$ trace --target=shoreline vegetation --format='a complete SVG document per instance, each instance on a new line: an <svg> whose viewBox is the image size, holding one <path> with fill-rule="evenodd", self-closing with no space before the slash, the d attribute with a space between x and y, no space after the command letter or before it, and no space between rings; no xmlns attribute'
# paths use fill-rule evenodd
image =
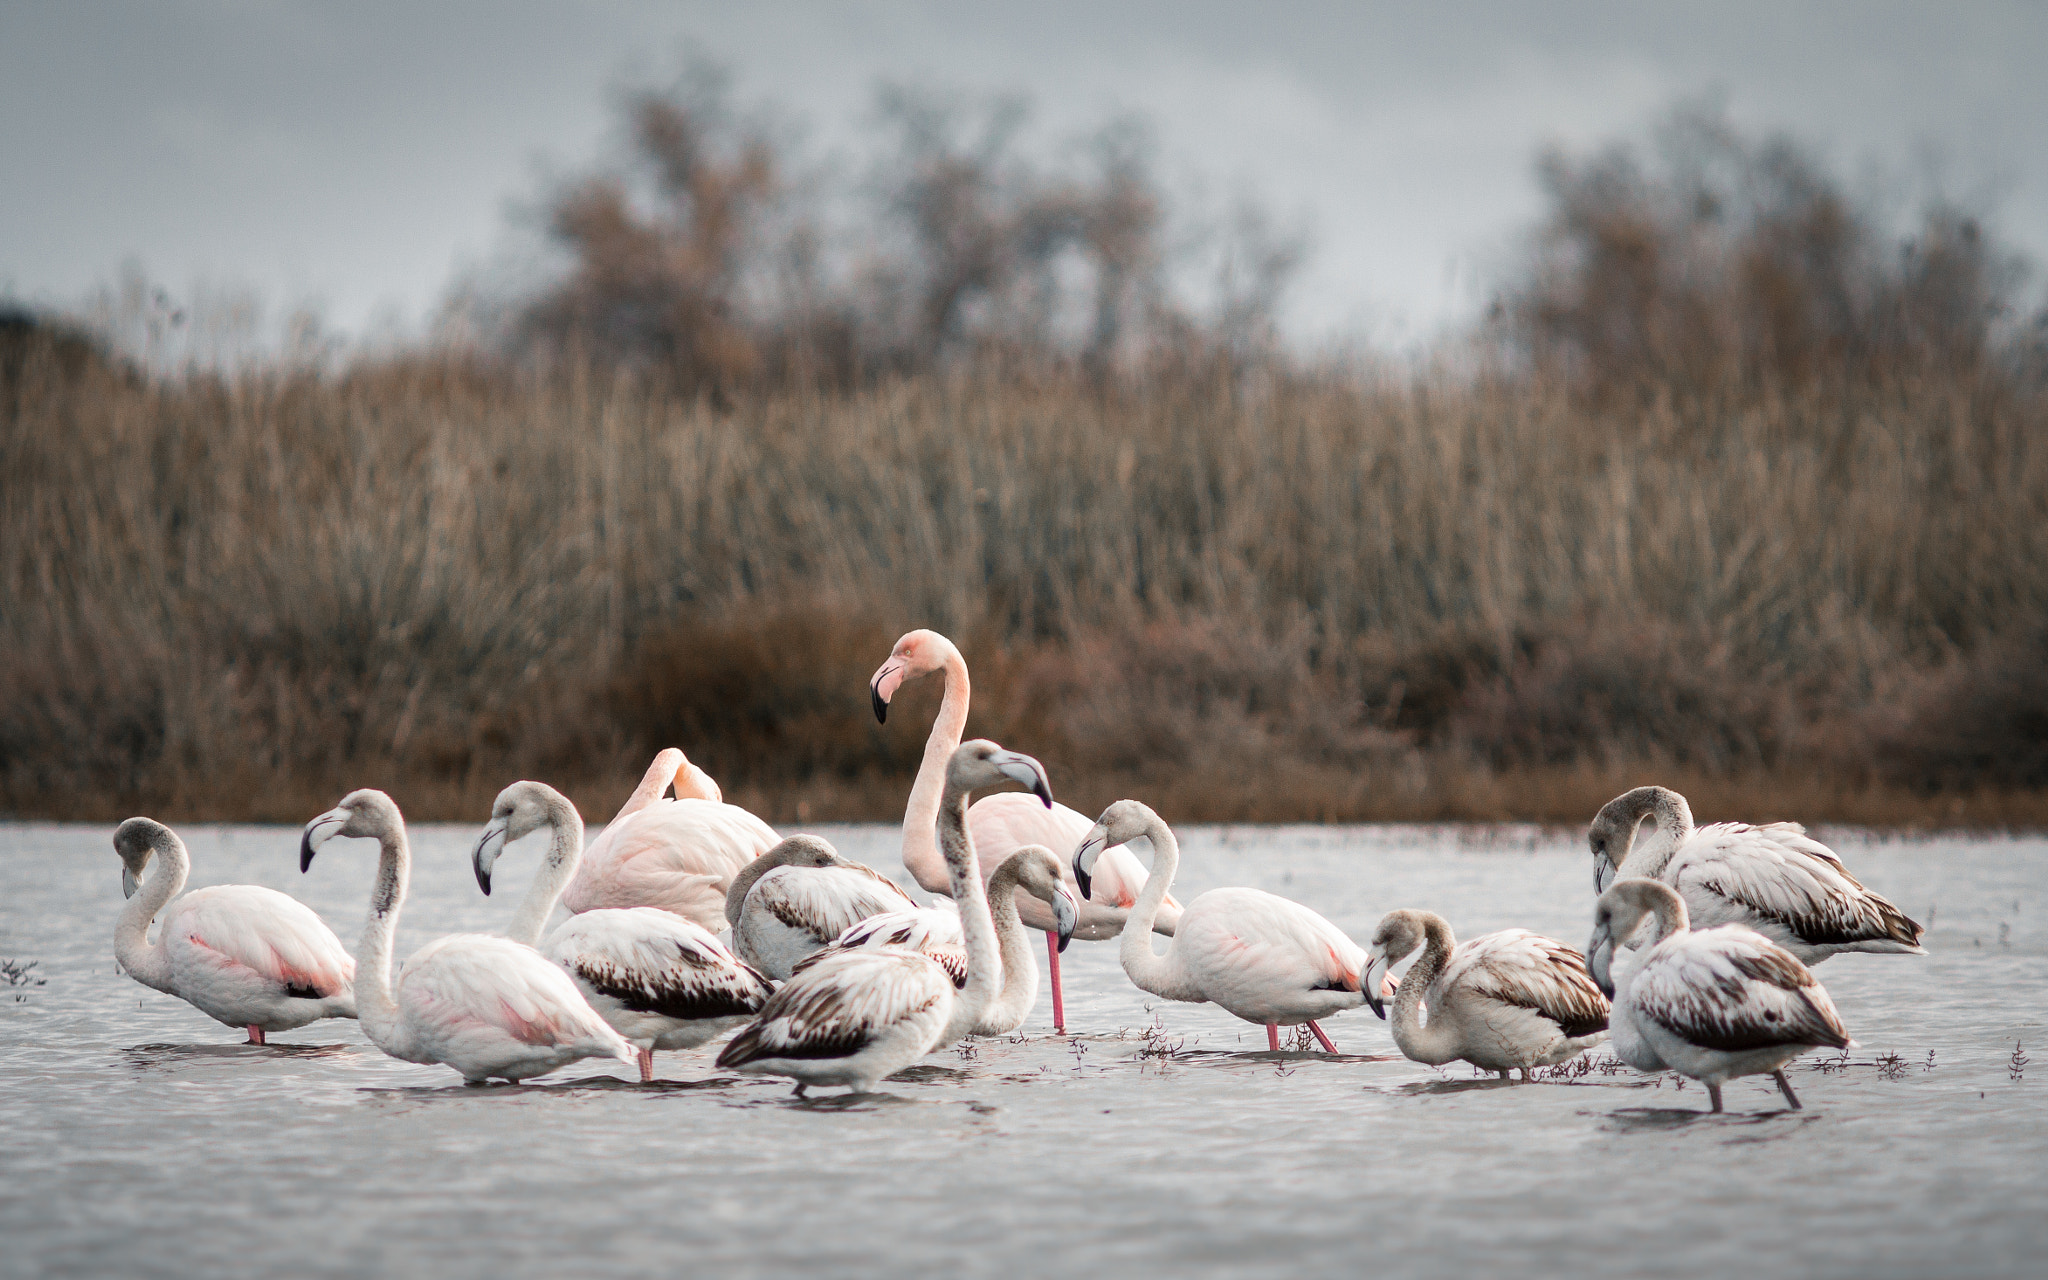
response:
<svg viewBox="0 0 2048 1280"><path fill-rule="evenodd" d="M1685 792L1699 817L1916 827L2048 827L2048 328L2017 305L2019 273L1977 223L1946 207L1892 237L1782 144L1690 143L1717 164L1653 164L1627 148L1545 164L1553 211L1483 329L1416 363L1289 354L1270 336L1270 307L1287 255L1267 245L1267 280L1214 314L1166 302L1158 194L1126 153L1083 181L1025 183L993 161L964 179L944 129L905 130L903 266L887 289L859 271L771 307L745 286L752 247L716 238L776 188L768 158L697 101L651 93L629 104L643 151L696 157L658 170L669 212L646 224L597 177L555 193L552 229L574 266L483 333L342 361L149 370L57 319L16 315L0 329L0 813L22 818L300 821L355 786L386 788L419 820L472 820L515 778L545 779L604 821L659 747L680 746L738 802L777 824L898 819L940 691L912 684L878 726L865 684L900 632L928 625L960 643L975 680L971 731L1031 751L1081 812L1133 795L1181 821L1586 821L1609 797L1652 780ZM972 271L946 257L964 224L987 232ZM1053 269L1024 250L1050 242L1087 270Z"/></svg>

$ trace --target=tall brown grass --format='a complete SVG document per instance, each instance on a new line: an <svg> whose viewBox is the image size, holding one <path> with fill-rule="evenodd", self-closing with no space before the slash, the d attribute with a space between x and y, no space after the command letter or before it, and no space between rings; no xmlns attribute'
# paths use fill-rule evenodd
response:
<svg viewBox="0 0 2048 1280"><path fill-rule="evenodd" d="M901 630L932 625L961 641L977 676L975 729L1041 754L1078 808L1145 794L1187 819L1583 816L1622 787L1656 776L1754 817L2042 821L2038 767L2002 774L1901 748L1974 705L1988 733L2026 741L2026 715L1989 716L2040 685L1978 655L2012 652L2048 615L2048 401L2007 378L1924 373L1596 404L1546 376L1192 365L1131 383L1059 374L933 373L829 395L801 387L723 401L674 399L588 365L525 373L464 356L422 354L321 374L275 370L150 382L30 336L0 366L0 804L19 815L301 819L352 786L384 785L420 817L475 817L506 781L544 776L605 816L655 747L680 744L740 798L784 819L894 816L937 691L913 687L886 729L872 723L863 682Z"/></svg>

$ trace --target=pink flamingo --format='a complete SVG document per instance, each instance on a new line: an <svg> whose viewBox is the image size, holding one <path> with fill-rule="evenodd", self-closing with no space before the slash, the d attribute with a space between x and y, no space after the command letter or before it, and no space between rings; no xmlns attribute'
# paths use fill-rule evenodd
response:
<svg viewBox="0 0 2048 1280"><path fill-rule="evenodd" d="M641 781L610 824L586 847L581 867L562 895L561 903L574 914L599 909L647 906L667 910L714 932L725 927L725 897L733 875L778 841L777 833L755 815L723 801L716 783L676 748L666 748L657 755ZM677 798L661 798L673 781Z"/></svg>
<svg viewBox="0 0 2048 1280"><path fill-rule="evenodd" d="M354 964L336 936L307 906L286 895L260 886L216 884L178 897L190 875L190 857L182 840L166 825L137 816L119 825L112 842L123 863L123 892L129 899L115 933L115 954L122 969L145 986L175 995L227 1026L246 1028L249 1044L266 1044L266 1033L293 1029L327 1017L355 1018ZM161 913L164 921L155 944L147 942L147 927ZM153 858L160 864L145 883L141 877Z"/></svg>
<svg viewBox="0 0 2048 1280"><path fill-rule="evenodd" d="M920 886L932 893L950 893L944 863L934 839L948 761L961 742L969 712L970 682L965 659L949 638L922 628L902 635L869 684L876 717L885 722L889 702L902 683L937 671L944 674L944 694L905 810L902 861ZM1011 792L988 795L972 804L966 819L986 882L1011 854L1029 845L1043 845L1061 854L1062 876L1072 876L1064 851L1075 849L1092 825L1085 816L1064 805L1040 806L1027 794ZM1080 914L1071 936L1090 942L1117 937L1148 880L1143 866L1126 852L1115 848L1099 859L1091 880L1093 895L1077 884ZM1018 900L1021 919L1029 928L1046 933L1055 1030L1065 1034L1058 925L1049 906L1035 897ZM1164 935L1174 935L1181 912L1180 904L1165 895L1148 927Z"/></svg>

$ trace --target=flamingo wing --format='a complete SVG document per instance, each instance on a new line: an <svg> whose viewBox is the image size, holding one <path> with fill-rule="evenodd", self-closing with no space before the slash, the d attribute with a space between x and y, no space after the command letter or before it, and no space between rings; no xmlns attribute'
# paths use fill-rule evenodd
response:
<svg viewBox="0 0 2048 1280"><path fill-rule="evenodd" d="M1636 975L1628 997L1644 1015L1690 1044L1726 1052L1786 1045L1845 1047L1851 1042L1826 991L1798 959L1754 931L1735 924L1674 935L1651 951Z"/></svg>
<svg viewBox="0 0 2048 1280"><path fill-rule="evenodd" d="M857 923L877 914L918 909L913 901L891 881L863 865L855 864L822 868L783 867L766 874L748 891L745 912L764 911L781 923L816 940L820 946L827 945Z"/></svg>
<svg viewBox="0 0 2048 1280"><path fill-rule="evenodd" d="M1475 937L1460 944L1424 998L1429 1007L1438 1007L1442 992L1457 984L1498 1003L1528 1009L1556 1024L1566 1037L1587 1037L1608 1027L1611 1006L1588 973L1583 954L1564 944L1524 929L1510 929Z"/></svg>
<svg viewBox="0 0 2048 1280"><path fill-rule="evenodd" d="M716 1065L730 1068L765 1059L820 1059L850 1057L904 1023L928 1023L931 1038L942 1029L952 994L951 981L935 963L906 951L866 949L831 954L792 978L776 991L755 1021L738 1032L721 1053Z"/></svg>
<svg viewBox="0 0 2048 1280"><path fill-rule="evenodd" d="M443 1045L461 1045L469 1054L508 1041L530 1047L566 1049L636 1061L634 1050L594 1011L564 971L532 948L494 935L462 934L446 936L424 946L407 961L397 985L402 1015L419 1038ZM452 1061L445 1048L435 1060Z"/></svg>
<svg viewBox="0 0 2048 1280"><path fill-rule="evenodd" d="M796 965L792 973L800 973L831 955L846 951L892 948L918 953L940 965L948 974L956 989L963 989L967 981L968 962L958 913L932 907L907 911L890 912L868 917L845 929L829 947L814 953Z"/></svg>
<svg viewBox="0 0 2048 1280"><path fill-rule="evenodd" d="M1197 929L1197 947L1214 957L1214 964L1286 989L1357 991L1366 960L1364 950L1324 917L1299 903L1256 889L1224 888L1211 890L1197 898L1185 920L1188 928Z"/></svg>
<svg viewBox="0 0 2048 1280"><path fill-rule="evenodd" d="M686 1021L756 1014L773 990L767 978L735 956L717 936L688 920L654 907L592 911L571 917L548 938L543 954L566 970L582 978L595 991L619 1001L627 1009Z"/></svg>
<svg viewBox="0 0 2048 1280"><path fill-rule="evenodd" d="M712 929L723 924L724 893L734 874L780 839L772 828L744 809L709 800L657 801L610 824L586 849L583 864L562 897L569 911L649 906L668 910Z"/></svg>
<svg viewBox="0 0 2048 1280"><path fill-rule="evenodd" d="M233 965L253 972L294 998L319 999L351 993L355 963L334 934L310 908L285 894L259 886L225 885L197 889L174 901L163 922L164 940L216 965Z"/></svg>
<svg viewBox="0 0 2048 1280"><path fill-rule="evenodd" d="M1726 923L1769 923L1810 947L1883 940L1917 949L1923 930L1886 899L1864 888L1844 867L1835 853L1790 822L1758 826L1724 822L1700 828L1673 857L1662 878L1681 892L1700 927Z"/></svg>

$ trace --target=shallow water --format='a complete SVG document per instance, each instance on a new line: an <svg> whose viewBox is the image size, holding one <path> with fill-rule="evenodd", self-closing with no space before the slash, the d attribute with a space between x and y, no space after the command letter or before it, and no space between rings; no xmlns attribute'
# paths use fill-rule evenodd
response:
<svg viewBox="0 0 2048 1280"><path fill-rule="evenodd" d="M936 1054L868 1099L793 1101L786 1081L721 1075L701 1053L659 1054L657 1083L629 1083L623 1064L578 1065L526 1087L465 1088L451 1071L386 1059L347 1021L312 1024L258 1049L184 1004L115 973L110 937L122 902L109 828L0 824L9 889L0 903L0 957L38 961L24 986L0 987L0 1275L500 1273L552 1267L564 1274L997 1273L1170 1268L1187 1274L1385 1274L1576 1270L1587 1275L2015 1276L2044 1274L2048 975L2048 839L1894 841L1838 831L1827 836L1862 879L1932 926L1929 958L1842 956L1818 969L1861 1048L1840 1069L1803 1059L1791 1072L1807 1110L1788 1113L1767 1078L1728 1086L1729 1115L1709 1117L1698 1086L1596 1070L1570 1081L1504 1084L1401 1060L1382 1023L1361 1009L1326 1023L1345 1058L1264 1051L1264 1032L1209 1007L1150 1002L1123 978L1112 944L1075 943L1066 954L1070 1038L1051 1036L1048 995L1019 1037ZM1582 945L1589 926L1591 863L1579 837L1520 828L1188 828L1180 899L1217 885L1252 884L1309 903L1361 940L1384 910L1410 905L1442 911L1463 935L1520 924ZM301 878L295 828L192 827L194 883L261 883L301 896L352 944L373 875L374 845L337 839ZM466 861L473 827L422 827L399 955L445 931L501 927L514 901L478 895ZM900 875L890 828L822 828L842 851ZM499 883L520 888L540 854L537 836L507 853ZM2042 1060L2018 1080L2007 1064L2017 1041Z"/></svg>

